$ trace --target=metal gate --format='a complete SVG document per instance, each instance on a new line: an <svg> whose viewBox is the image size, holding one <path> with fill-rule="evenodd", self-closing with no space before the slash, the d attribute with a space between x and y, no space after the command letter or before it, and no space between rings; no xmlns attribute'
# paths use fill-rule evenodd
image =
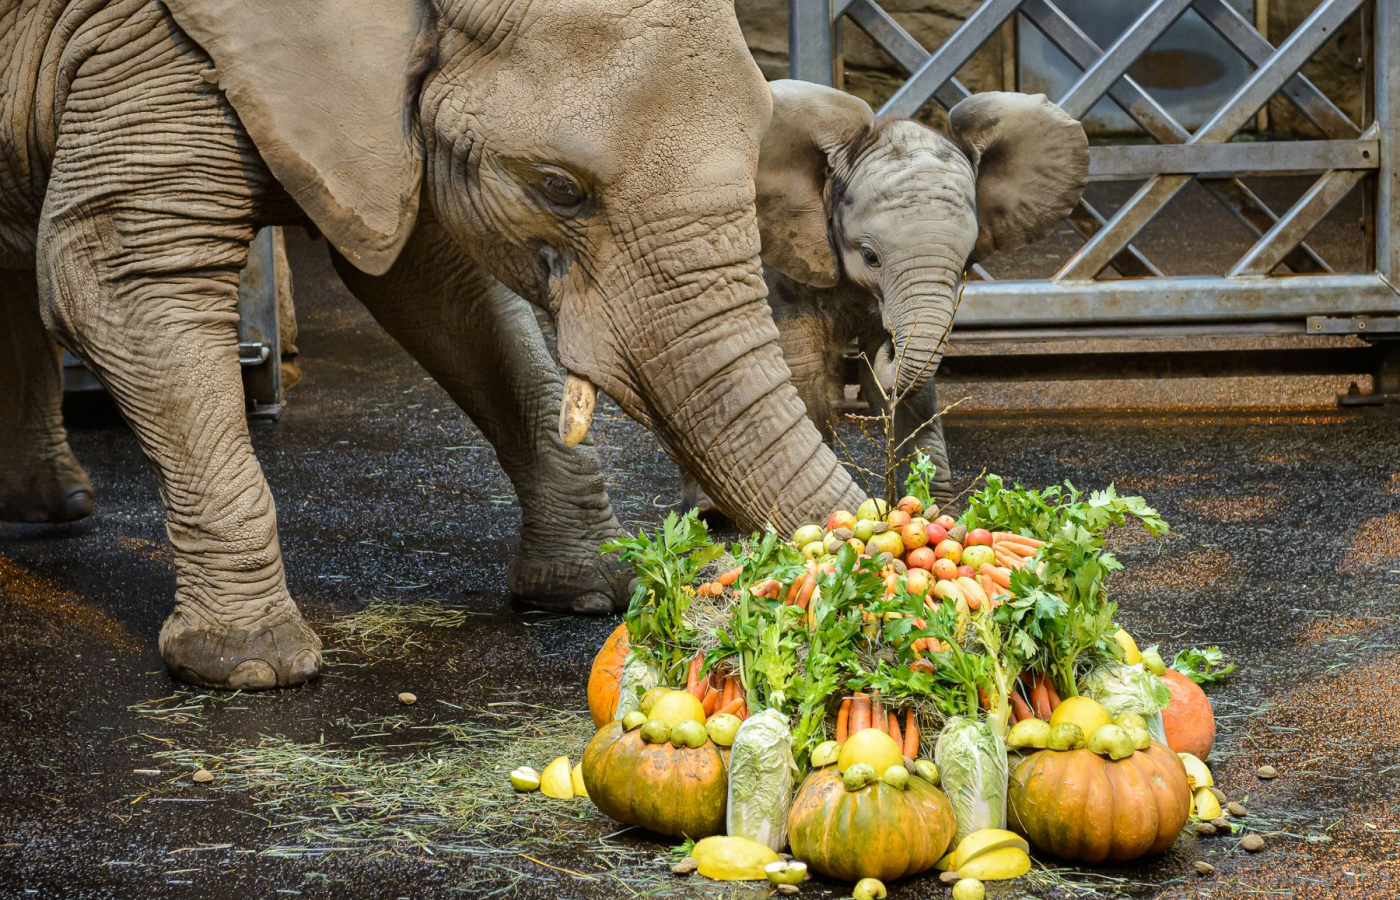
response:
<svg viewBox="0 0 1400 900"><path fill-rule="evenodd" d="M874 0L789 0L790 62L793 77L831 85L837 57L832 27L846 20L860 28L909 75L879 114L910 117L931 101L949 108L970 94L956 73L1019 12L1018 27L1035 27L1082 71L1076 82L1055 102L1079 119L1106 95L1156 143L1091 146L1090 180L1146 180L1111 216L1082 201L1070 218L1084 243L1046 280L996 280L976 266L958 314L957 340L1008 339L1038 341L1108 337L1148 338L1199 335L1356 335L1366 344L1244 351L1186 351L1155 355L1029 354L1009 366L989 356L949 357L939 376L968 380L996 375L1027 378L1288 373L1373 374L1374 402L1400 398L1400 82L1400 0L1325 0L1277 47L1225 0L1139 0L1146 9L1110 46L1100 47L1050 0L985 0L941 47L926 50ZM1190 9L1252 66L1252 73L1194 133L1182 126L1126 70ZM1257 237L1224 276L1167 277L1134 243L1142 229L1194 179ZM1355 123L1299 70L1353 16L1364 17L1368 91L1366 121ZM1306 242L1314 227L1359 183L1365 185L1364 271L1338 272ZM1232 141L1275 94L1287 98L1324 136L1319 140ZM1311 187L1287 209L1277 213L1241 180L1244 176L1317 173Z"/></svg>

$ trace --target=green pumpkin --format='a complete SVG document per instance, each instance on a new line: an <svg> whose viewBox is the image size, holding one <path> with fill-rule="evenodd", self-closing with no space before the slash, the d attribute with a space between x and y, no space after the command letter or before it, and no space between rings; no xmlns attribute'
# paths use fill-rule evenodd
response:
<svg viewBox="0 0 1400 900"><path fill-rule="evenodd" d="M624 824L640 826L668 836L697 840L724 832L727 795L727 775L723 756L711 740L697 748L678 748L670 743L644 743L638 730L625 732L620 722L613 722L600 729L584 751L581 770L588 796L603 813Z"/></svg>
<svg viewBox="0 0 1400 900"><path fill-rule="evenodd" d="M866 877L890 881L918 874L932 867L946 853L956 828L951 804L944 793L924 778L911 775L903 791L880 781L856 791L846 791L841 775L833 767L814 771L802 784L789 815L789 839L794 856L825 876L852 883Z"/></svg>

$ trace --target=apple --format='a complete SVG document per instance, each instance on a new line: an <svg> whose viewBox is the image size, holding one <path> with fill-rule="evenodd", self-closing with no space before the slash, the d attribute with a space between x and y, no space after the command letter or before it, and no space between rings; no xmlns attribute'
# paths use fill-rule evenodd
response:
<svg viewBox="0 0 1400 900"><path fill-rule="evenodd" d="M910 523L912 518L908 513L901 510L891 510L886 517L886 521L892 531L901 529Z"/></svg>
<svg viewBox="0 0 1400 900"><path fill-rule="evenodd" d="M924 547L928 542L928 538L924 528L911 523L898 530L905 549L910 550Z"/></svg>
<svg viewBox="0 0 1400 900"><path fill-rule="evenodd" d="M868 542L874 533L875 522L871 520L863 520L856 521L856 523L852 529L854 537L864 542Z"/></svg>
<svg viewBox="0 0 1400 900"><path fill-rule="evenodd" d="M865 542L856 537L852 537L846 541L847 544L853 547L857 555L865 554L866 550L866 546Z"/></svg>
<svg viewBox="0 0 1400 900"><path fill-rule="evenodd" d="M826 531L834 531L839 528L843 528L854 529L857 522L856 516L848 510L835 510L828 518L826 522Z"/></svg>
<svg viewBox="0 0 1400 900"><path fill-rule="evenodd" d="M957 567L957 576L959 577L974 578L977 574L975 569L972 566L964 564Z"/></svg>
<svg viewBox="0 0 1400 900"><path fill-rule="evenodd" d="M938 580L951 580L957 577L958 564L951 559L943 558L937 558L933 564L932 571L935 576Z"/></svg>
<svg viewBox="0 0 1400 900"><path fill-rule="evenodd" d="M995 565L995 557L993 549L987 545L977 544L966 546L963 550L961 557L961 563L970 566L976 570L983 564Z"/></svg>
<svg viewBox="0 0 1400 900"><path fill-rule="evenodd" d="M967 533L965 544L968 546L992 546L993 540L991 532L986 529L980 528L976 528Z"/></svg>
<svg viewBox="0 0 1400 900"><path fill-rule="evenodd" d="M925 526L925 530L928 540L928 545L936 545L947 538L947 531L943 526L936 523L931 523Z"/></svg>
<svg viewBox="0 0 1400 900"><path fill-rule="evenodd" d="M931 571L937 559L932 549L926 546L920 546L908 552L906 559L907 565L911 567Z"/></svg>
<svg viewBox="0 0 1400 900"><path fill-rule="evenodd" d="M921 568L910 568L906 575L906 589L911 595L926 596L932 585L932 579L929 573Z"/></svg>
<svg viewBox="0 0 1400 900"><path fill-rule="evenodd" d="M956 520L950 516L945 514L939 516L934 520L936 524L940 525L946 530L950 530L956 526Z"/></svg>
<svg viewBox="0 0 1400 900"><path fill-rule="evenodd" d="M826 555L827 551L823 542L818 539L802 545L800 551L804 558L811 560L815 560Z"/></svg>
<svg viewBox="0 0 1400 900"><path fill-rule="evenodd" d="M902 556L904 549L903 544L899 534L893 531L886 531L880 534L873 535L867 543L867 547L873 554L888 553L893 557Z"/></svg>
<svg viewBox="0 0 1400 900"><path fill-rule="evenodd" d="M888 514L888 506L884 500L878 499L868 499L859 505L856 515L858 520L871 520L871 521L883 519Z"/></svg>
<svg viewBox="0 0 1400 900"><path fill-rule="evenodd" d="M798 547L801 548L815 541L821 541L823 537L823 531L818 525L802 525L794 531L792 535L792 543Z"/></svg>
<svg viewBox="0 0 1400 900"><path fill-rule="evenodd" d="M911 495L906 495L897 502L896 507L912 516L918 516L923 510L923 505L921 501Z"/></svg>

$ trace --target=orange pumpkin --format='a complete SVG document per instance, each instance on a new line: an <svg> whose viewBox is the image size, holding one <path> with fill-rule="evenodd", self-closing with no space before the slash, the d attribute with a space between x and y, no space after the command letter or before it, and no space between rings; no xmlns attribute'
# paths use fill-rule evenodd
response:
<svg viewBox="0 0 1400 900"><path fill-rule="evenodd" d="M904 791L879 782L849 793L834 766L814 771L803 783L789 813L788 832L793 855L823 875L852 883L868 876L885 881L911 876L931 868L945 853L956 829L951 804L942 791L921 777L911 775Z"/></svg>
<svg viewBox="0 0 1400 900"><path fill-rule="evenodd" d="M623 666L630 649L627 626L624 622L611 633L596 656L591 669L587 691L589 709L595 726L600 728L614 718L618 704Z"/></svg>
<svg viewBox="0 0 1400 900"><path fill-rule="evenodd" d="M603 813L624 824L637 825L668 836L697 840L724 832L728 785L725 761L716 745L708 741L699 748L677 748L668 742L656 744L643 742L639 728L625 733L620 722L612 722L601 728L583 752L582 773L588 796Z"/></svg>
<svg viewBox="0 0 1400 900"><path fill-rule="evenodd" d="M1216 731L1212 708L1201 687L1185 675L1168 668L1162 678L1172 693L1171 703L1162 712L1163 724L1168 745L1176 752L1192 754L1204 760L1212 749Z"/></svg>
<svg viewBox="0 0 1400 900"><path fill-rule="evenodd" d="M1042 750L1020 761L1010 774L1008 823L1037 847L1065 859L1087 863L1120 862L1162 853L1173 844L1191 812L1191 794L1183 764L1172 750L1154 741L1148 749L1116 762L1084 749L1065 751Z"/></svg>

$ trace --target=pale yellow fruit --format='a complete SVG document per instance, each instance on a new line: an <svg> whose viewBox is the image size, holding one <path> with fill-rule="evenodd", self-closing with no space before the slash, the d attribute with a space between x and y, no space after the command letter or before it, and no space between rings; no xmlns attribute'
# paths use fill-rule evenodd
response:
<svg viewBox="0 0 1400 900"><path fill-rule="evenodd" d="M631 731L644 725L647 720L647 715L639 710L632 710L627 713L622 720L623 726L626 731Z"/></svg>
<svg viewBox="0 0 1400 900"><path fill-rule="evenodd" d="M741 723L737 716L727 713L712 715L706 723L706 729L710 738L716 745L726 747L731 746Z"/></svg>
<svg viewBox="0 0 1400 900"><path fill-rule="evenodd" d="M767 846L745 838L728 836L716 836L706 838L695 844L690 854L698 864L698 874L716 880L766 880L765 867L779 860L777 853Z"/></svg>
<svg viewBox="0 0 1400 900"><path fill-rule="evenodd" d="M838 759L838 766L842 771L846 771L856 764L864 762L872 767L877 778L892 766L903 764L903 751L888 734L873 728L865 728L849 736L847 740L842 746Z"/></svg>
<svg viewBox="0 0 1400 900"><path fill-rule="evenodd" d="M1014 879L1024 875L1030 870L1030 858L1026 852L1017 847L1006 847L978 855L956 869L959 876L963 878L973 878L981 881Z"/></svg>
<svg viewBox="0 0 1400 900"><path fill-rule="evenodd" d="M1213 777L1209 769L1203 761L1190 753L1179 753L1178 755L1186 769L1188 784L1193 792L1203 788L1214 786Z"/></svg>
<svg viewBox="0 0 1400 900"><path fill-rule="evenodd" d="M988 608L988 598L982 587L972 578L965 576L960 576L955 579L956 584L962 589L964 596L970 600L975 598L980 608Z"/></svg>
<svg viewBox="0 0 1400 900"><path fill-rule="evenodd" d="M649 717L652 708L659 699L667 694L672 693L674 689L664 686L657 686L647 690L642 696L639 702L639 708L641 712Z"/></svg>
<svg viewBox="0 0 1400 900"><path fill-rule="evenodd" d="M955 883L952 893L953 900L985 900L985 888L981 881L974 878L963 878Z"/></svg>
<svg viewBox="0 0 1400 900"><path fill-rule="evenodd" d="M902 765L896 765L888 768L883 774L881 780L886 784L898 790L906 790L910 776L909 771Z"/></svg>
<svg viewBox="0 0 1400 900"><path fill-rule="evenodd" d="M571 779L574 795L587 799L588 795L583 779L582 772L582 764L580 763L574 766L571 772Z"/></svg>
<svg viewBox="0 0 1400 900"><path fill-rule="evenodd" d="M1083 730L1076 724L1072 722L1063 722L1052 727L1048 739L1047 748L1054 751L1065 751L1083 748L1086 744L1086 740Z"/></svg>
<svg viewBox="0 0 1400 900"><path fill-rule="evenodd" d="M1142 662L1143 658L1136 642L1126 630L1119 628L1114 634L1114 638L1124 651L1124 662L1129 665L1136 665Z"/></svg>
<svg viewBox="0 0 1400 900"><path fill-rule="evenodd" d="M1131 756L1135 749L1133 743L1126 730L1117 725L1110 723L1098 727L1088 738L1087 747L1090 751L1114 760L1119 760Z"/></svg>
<svg viewBox="0 0 1400 900"><path fill-rule="evenodd" d="M880 880L873 878L864 878L855 885L852 892L853 900L884 900L887 896L887 890L885 886Z"/></svg>
<svg viewBox="0 0 1400 900"><path fill-rule="evenodd" d="M776 885L782 884L797 885L802 883L806 878L808 868L806 864L797 860L785 861L781 860L765 865L765 875L770 883Z"/></svg>
<svg viewBox="0 0 1400 900"><path fill-rule="evenodd" d="M531 792L539 789L541 784L541 778L539 773L531 767L519 767L510 773L510 781L515 790L522 792Z"/></svg>
<svg viewBox="0 0 1400 900"><path fill-rule="evenodd" d="M833 740L828 740L818 745L811 754L811 764L813 768L821 768L837 762L842 745Z"/></svg>
<svg viewBox="0 0 1400 900"><path fill-rule="evenodd" d="M1104 706L1091 698L1083 696L1076 696L1065 699L1052 713L1049 723L1053 727L1066 722L1078 725L1085 735L1091 735L1100 726L1112 723L1112 717Z"/></svg>
<svg viewBox="0 0 1400 900"><path fill-rule="evenodd" d="M1219 801L1208 787L1203 787L1194 791L1193 800L1197 815L1202 821L1210 821L1221 817L1222 809Z"/></svg>
<svg viewBox="0 0 1400 900"><path fill-rule="evenodd" d="M986 828L978 830L969 834L960 842L952 855L951 869L961 871L964 865L981 855L1010 847L1019 849L1024 853L1029 853L1029 844L1023 837L1005 829Z"/></svg>
<svg viewBox="0 0 1400 900"><path fill-rule="evenodd" d="M950 871L954 869L953 863L956 855L956 851L950 851L941 858L934 864L934 868L939 871Z"/></svg>
<svg viewBox="0 0 1400 900"><path fill-rule="evenodd" d="M1007 737L1006 743L1008 748L1016 749L1023 748L1045 749L1048 745L1051 728L1048 722L1037 718L1028 718L1017 722L1012 728Z"/></svg>
<svg viewBox="0 0 1400 900"><path fill-rule="evenodd" d="M540 775L540 789L543 794L554 799L567 800L574 797L572 769L567 756L559 756L552 761Z"/></svg>
<svg viewBox="0 0 1400 900"><path fill-rule="evenodd" d="M928 781L935 786L940 785L940 774L936 765L933 761L926 759L919 759L915 761L914 768L916 774Z"/></svg>
<svg viewBox="0 0 1400 900"><path fill-rule="evenodd" d="M656 700L648 712L649 719L664 721L668 727L672 728L684 721L693 721L703 726L706 722L702 703L687 691L671 691Z"/></svg>

